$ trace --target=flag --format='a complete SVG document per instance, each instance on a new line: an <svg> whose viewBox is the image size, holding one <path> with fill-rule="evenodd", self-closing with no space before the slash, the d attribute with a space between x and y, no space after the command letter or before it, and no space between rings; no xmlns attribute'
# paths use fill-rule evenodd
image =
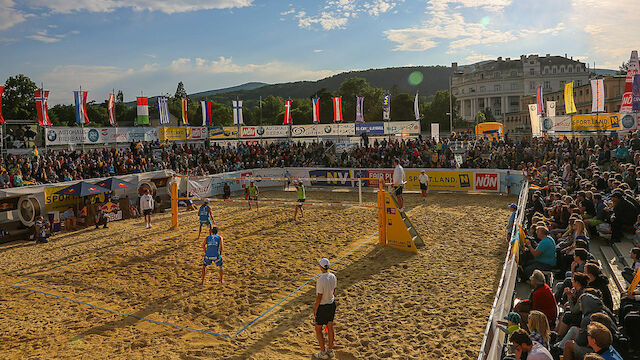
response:
<svg viewBox="0 0 640 360"><path fill-rule="evenodd" d="M74 91L75 109L76 124L84 124L89 123L88 115L87 114L86 107L87 91Z"/></svg>
<svg viewBox="0 0 640 360"><path fill-rule="evenodd" d="M535 104L530 104L528 105L529 111L531 124L532 134L535 138L541 136L540 125L539 116L537 112L537 105Z"/></svg>
<svg viewBox="0 0 640 360"><path fill-rule="evenodd" d="M335 97L333 98L334 118L334 122L342 122L343 120L342 112L341 97Z"/></svg>
<svg viewBox="0 0 640 360"><path fill-rule="evenodd" d="M291 109L291 101L286 99L285 104L284 120L283 123L285 125L290 125L292 124Z"/></svg>
<svg viewBox="0 0 640 360"><path fill-rule="evenodd" d="M414 103L414 109L415 119L416 121L420 119L419 108L419 102L418 93L417 91L415 96Z"/></svg>
<svg viewBox="0 0 640 360"><path fill-rule="evenodd" d="M313 98L312 101L313 119L313 123L318 123L320 122L319 107L319 98Z"/></svg>
<svg viewBox="0 0 640 360"><path fill-rule="evenodd" d="M383 120L390 120L390 106L391 96L390 94L386 94L384 95L383 106Z"/></svg>
<svg viewBox="0 0 640 360"><path fill-rule="evenodd" d="M184 125L189 125L188 119L187 108L188 104L188 101L185 97L184 99L181 99L181 111L182 121Z"/></svg>
<svg viewBox="0 0 640 360"><path fill-rule="evenodd" d="M627 73L626 77L624 94L623 95L620 110L621 113L628 113L632 111L633 93L633 76L639 74L640 74L640 69L637 50L633 50L631 54L630 60L629 60Z"/></svg>
<svg viewBox="0 0 640 360"><path fill-rule="evenodd" d="M2 115L2 98L4 90L4 87L0 86L0 124L4 123L5 121Z"/></svg>
<svg viewBox="0 0 640 360"><path fill-rule="evenodd" d="M577 111L575 106L573 92L573 82L570 82L565 84L564 94L565 108L565 113L568 114L574 113Z"/></svg>
<svg viewBox="0 0 640 360"><path fill-rule="evenodd" d="M234 100L232 101L233 109L233 118L234 124L239 125L243 124L242 104L242 100Z"/></svg>
<svg viewBox="0 0 640 360"><path fill-rule="evenodd" d="M158 97L157 99L158 105L159 119L159 123L164 125L165 124L169 124L170 122L168 107L168 99L165 97Z"/></svg>
<svg viewBox="0 0 640 360"><path fill-rule="evenodd" d="M39 125L47 126L52 124L48 115L47 107L47 103L49 92L48 90L43 90L37 89L39 90L35 90L36 107Z"/></svg>
<svg viewBox="0 0 640 360"><path fill-rule="evenodd" d="M115 95L112 93L109 94L108 103L108 109L107 107L108 113L109 121L112 126L116 126L115 111Z"/></svg>
<svg viewBox="0 0 640 360"><path fill-rule="evenodd" d="M201 101L202 114L203 122L202 126L211 126L213 125L212 120L212 112L211 101Z"/></svg>
<svg viewBox="0 0 640 360"><path fill-rule="evenodd" d="M547 101L547 116L550 117L556 116L556 101Z"/></svg>
<svg viewBox="0 0 640 360"><path fill-rule="evenodd" d="M536 92L537 112L539 114L543 115L544 113L543 93L542 87L537 87Z"/></svg>
<svg viewBox="0 0 640 360"><path fill-rule="evenodd" d="M635 111L639 111L640 109L640 74L636 74L638 75L634 75L633 79L632 94L632 110ZM0 120L1 118L1 113L0 115Z"/></svg>
<svg viewBox="0 0 640 360"><path fill-rule="evenodd" d="M137 125L148 125L149 123L148 102L148 98L146 97L137 97Z"/></svg>
<svg viewBox="0 0 640 360"><path fill-rule="evenodd" d="M598 79L596 80L591 80L592 96L592 112L604 112L604 79Z"/></svg>
<svg viewBox="0 0 640 360"><path fill-rule="evenodd" d="M355 122L364 122L363 109L363 107L364 97L361 97L357 96L356 99L356 113Z"/></svg>

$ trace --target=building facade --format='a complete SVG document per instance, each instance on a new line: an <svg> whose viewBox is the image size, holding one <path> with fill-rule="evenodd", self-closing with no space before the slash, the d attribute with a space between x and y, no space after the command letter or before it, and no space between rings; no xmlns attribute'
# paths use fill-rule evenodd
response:
<svg viewBox="0 0 640 360"><path fill-rule="evenodd" d="M536 94L522 97L521 105L519 111L505 114L504 128L506 134L514 135L531 136L530 118L528 108L528 104L536 104ZM619 112L622 100L622 96L624 92L626 75L604 76L604 92L605 98L604 113L614 113ZM577 112L573 114L588 114L592 113L592 95L590 82L588 81L579 86L574 86L574 100ZM556 115L566 115L564 99L564 89L558 91L546 93L542 92L546 110L546 105L548 101L556 101Z"/></svg>
<svg viewBox="0 0 640 360"><path fill-rule="evenodd" d="M488 108L498 122L506 123L507 114L520 112L522 105L522 98L528 96L535 95L537 87L543 87L543 92L550 93L564 89L565 83L573 81L576 87L587 84L589 79L589 73L584 63L565 56L552 56L548 54L543 57L536 55L522 55L519 59L513 60L509 58L477 63L472 65L460 66L456 63L452 63L453 74L451 84L452 94L458 99L461 118L470 123L474 123L477 112Z"/></svg>

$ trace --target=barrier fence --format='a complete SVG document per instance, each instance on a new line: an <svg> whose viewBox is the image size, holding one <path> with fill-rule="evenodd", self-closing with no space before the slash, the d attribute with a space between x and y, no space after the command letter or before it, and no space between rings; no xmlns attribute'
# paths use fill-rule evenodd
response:
<svg viewBox="0 0 640 360"><path fill-rule="evenodd" d="M515 220L511 230L511 240L506 254L502 272L488 321L486 326L480 351L478 356L478 360L497 360L501 359L502 351L506 338L506 334L501 333L497 326L497 321L501 321L510 311L512 306L517 275L518 259L518 250L520 242L519 228L523 223L525 210L528 198L528 182L525 181L519 195Z"/></svg>

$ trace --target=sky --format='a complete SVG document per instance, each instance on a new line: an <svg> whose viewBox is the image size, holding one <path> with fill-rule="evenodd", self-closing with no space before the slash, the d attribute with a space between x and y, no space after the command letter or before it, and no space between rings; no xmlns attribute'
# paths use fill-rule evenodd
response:
<svg viewBox="0 0 640 360"><path fill-rule="evenodd" d="M302 80L315 80L345 71L413 65L449 65L453 62L465 64L502 57L519 58L521 54L567 55L598 67L614 69L629 58L631 50L640 48L640 0L303 0L299 1L255 0L0 0L0 82L21 72L51 91L50 104L73 103L72 90L87 89L89 100L104 101L112 89L123 90L126 102L142 95L174 94L179 80L183 82L188 93L228 87L252 81L275 83Z"/></svg>

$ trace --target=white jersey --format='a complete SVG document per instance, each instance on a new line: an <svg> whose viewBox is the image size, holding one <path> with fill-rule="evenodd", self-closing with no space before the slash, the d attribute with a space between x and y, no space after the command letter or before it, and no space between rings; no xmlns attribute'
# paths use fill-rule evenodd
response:
<svg viewBox="0 0 640 360"><path fill-rule="evenodd" d="M398 164L395 168L394 170L393 177L393 185L396 186L402 186L406 183L405 174L404 170L401 165Z"/></svg>
<svg viewBox="0 0 640 360"><path fill-rule="evenodd" d="M153 210L154 206L154 201L152 196L150 195L142 195L140 199L140 208L143 210Z"/></svg>
<svg viewBox="0 0 640 360"><path fill-rule="evenodd" d="M318 278L316 288L316 294L322 294L320 305L330 304L334 302L334 292L337 285L337 278L333 273L327 272L324 273Z"/></svg>
<svg viewBox="0 0 640 360"><path fill-rule="evenodd" d="M429 176L424 173L419 176L418 179L421 184L428 184L429 180Z"/></svg>

